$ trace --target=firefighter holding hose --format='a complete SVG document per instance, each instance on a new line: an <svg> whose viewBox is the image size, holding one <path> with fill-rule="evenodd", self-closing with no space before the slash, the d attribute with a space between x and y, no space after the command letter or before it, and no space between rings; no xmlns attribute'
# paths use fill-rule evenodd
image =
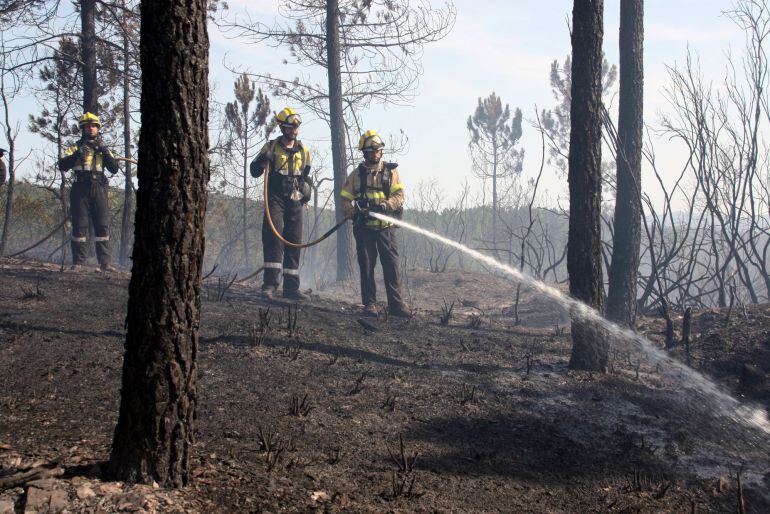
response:
<svg viewBox="0 0 770 514"><path fill-rule="evenodd" d="M375 273L374 272L378 254L382 264L389 314L398 317L411 317L411 312L401 298L399 282L399 259L395 225L368 215L373 212L400 218L405 200L404 187L395 163L382 161L384 142L377 132L370 130L360 136L358 147L365 159L349 174L340 195L348 202L343 202L344 215L353 219L353 229L360 272L361 291L364 315L377 316Z"/></svg>
<svg viewBox="0 0 770 514"><path fill-rule="evenodd" d="M308 299L305 295L299 291L300 283L299 267L300 259L300 247L285 245L280 238L293 243L299 243L302 238L304 205L311 199L312 190L309 177L311 157L310 150L297 138L299 129L302 122L300 117L293 109L286 107L275 115L275 121L281 132L281 136L265 144L251 164L250 171L251 175L256 178L266 173L267 187L262 233L264 260L264 267L262 292L269 297L276 296L283 275L282 297L297 301Z"/></svg>

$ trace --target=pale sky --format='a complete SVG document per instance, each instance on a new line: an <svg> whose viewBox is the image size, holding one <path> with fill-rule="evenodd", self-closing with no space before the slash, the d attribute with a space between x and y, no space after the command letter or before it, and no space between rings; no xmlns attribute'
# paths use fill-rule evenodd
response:
<svg viewBox="0 0 770 514"><path fill-rule="evenodd" d="M494 91L513 108L520 107L526 117L521 145L527 150L523 174L534 177L540 165L540 137L526 120L534 118L535 104L540 109L553 107L555 103L548 82L550 64L555 58L562 62L571 50L567 23L571 17L572 2L568 0L515 1L497 0L456 0L457 19L453 29L445 39L426 47L423 62L423 73L412 106L373 107L363 116L367 127L388 135L403 130L410 139L408 154L395 156L408 190L417 187L418 182L437 179L447 194L452 198L466 178L480 187L479 181L470 174L471 164L467 149L468 137L465 121L475 108L478 100ZM661 90L668 82L666 67L684 61L688 47L701 57L705 78L719 82L724 72L726 50L740 51L744 36L722 12L732 6L732 0L646 0L645 5L645 121L655 127L659 125L661 113L670 110ZM246 45L223 37L214 31L212 35L212 70L217 82L217 97L228 97L233 79L221 71L223 61L257 72L269 71L276 76L294 77L297 73L281 62L287 55L286 50L262 45ZM618 64L619 0L606 0L604 48L608 61ZM237 0L228 2L232 12L248 11L254 18L269 23L278 16L277 2L270 0ZM656 146L659 162L672 162L672 175L678 170L683 157L675 145L663 138ZM322 122L303 125L302 137L309 141L316 138L318 147L327 146L328 130ZM566 192L566 178L548 172L544 183L549 202ZM644 183L654 195L654 180L645 176ZM285 105L282 99L273 99L276 110Z"/></svg>
<svg viewBox="0 0 770 514"><path fill-rule="evenodd" d="M555 105L548 82L550 64L555 58L562 62L570 50L567 23L571 16L572 1L566 0L515 1L507 0L456 0L457 19L453 29L445 39L426 47L423 59L424 71L412 106L373 107L363 115L366 126L387 135L403 130L410 139L408 153L396 157L408 191L415 189L420 181L438 179L447 194L452 197L466 178L478 183L470 174L466 120L475 108L479 97L495 92L512 108L521 107L525 118L522 146L527 150L523 175L534 176L540 163L540 137L527 121L533 118L535 105L540 109ZM668 106L660 91L668 80L665 66L683 61L688 47L701 56L705 78L719 83L724 71L726 50L731 47L736 52L743 47L743 34L721 13L732 5L732 0L646 0L645 9L645 121L655 127ZM224 64L256 72L269 72L276 76L294 77L297 71L281 63L288 54L286 49L245 43L227 38L211 26L211 77L219 102L231 101L234 77ZM231 13L247 10L252 17L269 24L278 15L277 2L273 0L229 0ZM606 0L604 49L609 62L617 64L617 43L619 0ZM328 130L324 124L303 112L305 121L300 136L307 143L318 148L319 154L327 152ZM657 150L660 161L673 163L672 174L677 170L681 157L673 145L663 140ZM544 182L550 199L566 192L566 180L550 172ZM36 136L24 135L19 140L19 155L44 145ZM30 98L21 99L15 111L18 117L37 110ZM283 99L273 98L273 106L276 110L286 105ZM30 175L32 171L27 162L20 175ZM648 176L643 184L652 184Z"/></svg>

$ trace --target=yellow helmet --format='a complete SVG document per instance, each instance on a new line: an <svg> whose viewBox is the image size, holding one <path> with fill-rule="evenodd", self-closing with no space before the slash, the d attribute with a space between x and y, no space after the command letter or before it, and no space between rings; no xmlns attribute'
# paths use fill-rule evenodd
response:
<svg viewBox="0 0 770 514"><path fill-rule="evenodd" d="M382 149L385 145L384 142L377 132L373 130L368 130L360 136L358 147L362 151Z"/></svg>
<svg viewBox="0 0 770 514"><path fill-rule="evenodd" d="M84 125L91 124L95 124L101 128L101 123L99 117L89 112L85 112L79 119L79 127L83 127Z"/></svg>
<svg viewBox="0 0 770 514"><path fill-rule="evenodd" d="M275 120L278 125L289 125L299 127L302 122L301 118L291 107L286 107L275 115Z"/></svg>

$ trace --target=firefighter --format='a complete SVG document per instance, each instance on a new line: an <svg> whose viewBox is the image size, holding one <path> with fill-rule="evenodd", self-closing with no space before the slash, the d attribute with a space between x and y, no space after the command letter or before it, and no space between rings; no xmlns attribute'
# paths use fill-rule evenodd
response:
<svg viewBox="0 0 770 514"><path fill-rule="evenodd" d="M378 254L382 264L389 314L398 317L411 317L411 312L401 298L399 283L399 259L396 235L396 227L387 222L376 219L367 214L371 212L381 213L392 217L400 217L405 200L404 189L396 164L382 161L384 142L374 130L369 130L360 137L358 148L363 152L364 160L347 178L340 196L350 202L343 202L344 215L353 218L353 229L360 271L361 291L364 315L377 316L376 295L376 286L374 272Z"/></svg>
<svg viewBox="0 0 770 514"><path fill-rule="evenodd" d="M6 179L7 170L5 162L1 159L3 159L4 154L7 150L0 148L0 186L4 184L6 180Z"/></svg>
<svg viewBox="0 0 770 514"><path fill-rule="evenodd" d="M108 180L104 172L105 168L113 174L118 171L118 166L112 154L106 146L100 136L101 123L98 116L86 111L79 120L79 126L81 130L81 137L76 144L65 151L65 155L58 162L60 171L74 170L74 181L70 193L70 199L72 222L72 235L71 239L73 270L78 270L87 260L87 241L89 217L93 224L96 253L101 272L114 271L111 261L109 223L110 216L108 200Z"/></svg>
<svg viewBox="0 0 770 514"><path fill-rule="evenodd" d="M302 238L303 220L303 209L311 197L312 190L309 177L311 156L309 150L297 137L302 120L293 109L286 107L275 115L275 121L281 132L281 136L265 144L251 164L249 173L256 178L268 172L268 198L262 226L262 236L264 260L264 267L262 293L270 297L276 296L282 273L283 277L282 297L297 301L308 299L305 295L299 291L300 284L299 267L301 249L285 246L276 236L267 218L267 208L275 228L287 241L300 243Z"/></svg>

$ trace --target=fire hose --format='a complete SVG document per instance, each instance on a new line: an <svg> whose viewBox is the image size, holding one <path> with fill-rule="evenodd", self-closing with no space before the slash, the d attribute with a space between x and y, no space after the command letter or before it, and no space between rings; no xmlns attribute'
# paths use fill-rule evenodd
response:
<svg viewBox="0 0 770 514"><path fill-rule="evenodd" d="M268 197L268 186L270 171L268 170L265 174L264 187L264 207L267 221L270 228L273 233L283 244L293 248L307 248L318 244L326 239L339 229L348 221L349 217L345 217L341 220L329 230L316 240L305 243L297 243L286 240L277 230L273 222L270 211Z"/></svg>
<svg viewBox="0 0 770 514"><path fill-rule="evenodd" d="M275 227L270 211L268 199L268 187L270 171L265 172L264 189L264 205L266 217L269 226L274 235L285 245L295 248L306 248L314 246L320 243L329 237L343 226L350 218L346 217L341 220L329 230L317 239L306 243L299 243L286 240ZM124 157L117 157L114 159L137 164L135 160Z"/></svg>

